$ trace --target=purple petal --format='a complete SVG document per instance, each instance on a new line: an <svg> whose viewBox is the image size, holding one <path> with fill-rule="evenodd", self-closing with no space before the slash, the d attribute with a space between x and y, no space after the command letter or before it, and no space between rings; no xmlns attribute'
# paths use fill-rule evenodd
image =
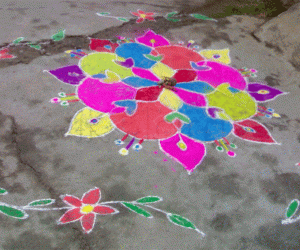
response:
<svg viewBox="0 0 300 250"><path fill-rule="evenodd" d="M49 73L53 75L59 80L65 83L73 85L78 85L86 76L82 70L80 69L78 65L70 65L72 66L68 66L60 68L54 70L50 70Z"/></svg>
<svg viewBox="0 0 300 250"><path fill-rule="evenodd" d="M248 84L247 90L250 95L257 101L263 102L264 101L268 101L275 98L279 95L285 93L281 91L272 87L258 83L251 83L253 84Z"/></svg>

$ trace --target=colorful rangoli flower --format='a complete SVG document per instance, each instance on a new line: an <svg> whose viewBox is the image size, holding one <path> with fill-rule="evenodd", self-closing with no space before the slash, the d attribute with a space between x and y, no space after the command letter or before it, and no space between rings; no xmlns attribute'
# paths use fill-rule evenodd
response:
<svg viewBox="0 0 300 250"><path fill-rule="evenodd" d="M119 212L118 210L107 205L103 206L98 204L100 200L100 188L96 188L90 190L83 195L82 199L77 199L79 198L69 195L65 195L63 198L63 202L67 204L72 206L70 210L69 210L59 219L59 223L63 224L72 222L80 220L82 227L87 234L92 231L94 227L96 217L97 213L99 215L115 214Z"/></svg>
<svg viewBox="0 0 300 250"><path fill-rule="evenodd" d="M157 141L161 150L184 166L186 170L190 173L205 159L207 143L215 143L217 150L221 152L225 151L229 157L234 157L237 146L226 138L230 135L252 142L270 144L277 144L265 126L253 119L257 116L281 117L272 109L258 105L258 102L265 102L273 99L284 93L272 87L259 83L248 83L248 77L230 65L229 50L206 50L198 52L191 48L192 40L186 47L182 44L172 44L164 37L149 30L142 36L138 37L134 40L122 39L116 44L107 40L91 39L90 48L97 53L82 54L78 65L72 65L48 71L63 82L76 87L75 93L61 94L51 102L66 106L71 102L80 102L86 106L75 114L67 135L72 135L90 138L103 136L117 129L125 135L114 142L118 145L123 145L119 152L122 156L128 155L131 147L136 151L141 150L143 141ZM171 88L161 82L168 78L172 78L171 83L176 85ZM127 139L129 144L124 145Z"/></svg>
<svg viewBox="0 0 300 250"><path fill-rule="evenodd" d="M15 56L7 53L10 51L6 48L5 48L1 50L0 51L0 59L11 59L15 58Z"/></svg>
<svg viewBox="0 0 300 250"><path fill-rule="evenodd" d="M153 16L155 14L153 13L147 13L141 10L136 11L138 12L131 12L132 15L139 17L136 22L139 23L140 23L147 19L148 20L153 21L155 20Z"/></svg>

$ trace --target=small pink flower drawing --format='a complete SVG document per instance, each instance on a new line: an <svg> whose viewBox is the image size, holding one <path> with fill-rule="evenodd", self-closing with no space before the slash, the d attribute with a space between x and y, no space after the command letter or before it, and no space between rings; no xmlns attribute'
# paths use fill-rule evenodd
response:
<svg viewBox="0 0 300 250"><path fill-rule="evenodd" d="M145 35L140 37L136 39L139 43L145 44L147 46L156 47L170 45L169 41L162 36L157 34L151 30L149 30Z"/></svg>
<svg viewBox="0 0 300 250"><path fill-rule="evenodd" d="M0 59L11 59L15 58L15 56L7 53L10 51L6 48L1 50L0 51Z"/></svg>
<svg viewBox="0 0 300 250"><path fill-rule="evenodd" d="M136 12L131 12L132 15L139 17L136 22L139 23L143 22L146 19L152 21L154 21L155 20L153 16L155 14L153 13L147 13L143 11L139 10Z"/></svg>
<svg viewBox="0 0 300 250"><path fill-rule="evenodd" d="M58 220L59 224L64 224L80 220L83 230L88 234L93 230L95 222L96 216L97 214L101 215L114 214L119 213L119 211L109 206L103 206L98 204L100 200L101 196L100 190L99 188L95 188L90 190L83 195L82 199L80 199L71 195L65 195L63 198L63 202L67 204L73 206Z"/></svg>

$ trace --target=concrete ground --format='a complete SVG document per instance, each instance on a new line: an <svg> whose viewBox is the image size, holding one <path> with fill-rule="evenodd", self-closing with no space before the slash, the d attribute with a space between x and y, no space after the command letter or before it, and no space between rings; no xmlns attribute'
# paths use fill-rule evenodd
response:
<svg viewBox="0 0 300 250"><path fill-rule="evenodd" d="M29 217L25 219L14 218L1 214L0 233L1 249L57 249L214 249L253 249L257 250L278 249L300 249L300 224L296 222L288 225L280 224L285 218L286 209L291 200L300 198L300 166L295 166L300 160L300 121L299 116L300 98L299 71L290 64L283 53L255 38L252 33L268 20L260 18L245 16L232 16L218 19L218 22L198 20L186 15L181 17L181 22L173 23L161 17L171 11L181 11L187 6L207 6L204 1L127 1L48 1L28 0L0 2L1 21L0 44L6 46L18 37L25 37L25 41L41 43L41 51L24 44L9 47L10 51L17 58L0 60L0 136L0 187L9 192L1 197L0 209L3 214L3 203L11 205L16 209L24 208ZM250 81L261 82L287 93L265 104L273 109L282 117L269 119L264 117L254 118L267 128L279 145L270 145L246 142L230 134L229 139L238 146L236 158L230 158L224 153L217 152L212 144L207 144L207 154L203 161L191 175L178 163L167 157L160 151L157 142L144 142L142 151L132 151L125 157L118 154L119 147L113 142L123 136L117 129L105 137L88 139L69 136L64 136L75 113L84 106L80 101L67 107L52 104L48 101L59 92L71 93L75 87L62 83L44 71L78 63L76 58L66 57L64 51L81 48L88 52L89 38L113 39L118 35L134 38L149 28L175 42L194 40L202 49L230 49L231 65L236 68L248 67L258 69L257 78ZM62 209L45 211L27 210L23 207L32 201L49 198L57 201L47 207L63 208L67 206L61 200L61 195L67 194L80 197L95 186L101 189L101 202L114 201L133 201L146 196L160 196L164 200L151 205L159 210L144 207L154 218L147 218L131 212L119 203L113 205L120 213L109 216L98 216L93 231L85 235L79 221L63 225L55 223L66 211ZM129 12L138 10L157 13L156 22L135 23L135 18L124 24L116 19L98 17L95 12L109 12L114 16L133 18ZM198 229L205 233L205 238L197 231L171 224L162 211L177 214L189 219ZM61 28L66 29L66 38L58 42L51 41L50 37ZM193 13L192 8L186 13Z"/></svg>

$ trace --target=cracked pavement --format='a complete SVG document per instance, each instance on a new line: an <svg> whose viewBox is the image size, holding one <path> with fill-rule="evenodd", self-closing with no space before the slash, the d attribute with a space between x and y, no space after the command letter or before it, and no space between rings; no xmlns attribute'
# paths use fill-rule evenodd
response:
<svg viewBox="0 0 300 250"><path fill-rule="evenodd" d="M23 249L85 249L255 249L259 250L274 249L289 249L296 250L300 248L300 224L281 225L286 208L291 200L300 198L300 169L294 164L300 161L300 122L299 115L300 73L295 63L291 63L284 49L260 38L257 32L268 20L244 15L221 18L216 22L197 20L185 14L178 23L169 22L164 17L157 17L155 22L136 24L134 19L122 24L114 19L97 17L96 12L108 11L117 16L130 16L129 12L137 9L165 14L173 10L184 11L183 1L175 1L171 7L168 0L145 3L138 1L99 2L79 1L59 1L47 2L30 0L19 2L1 3L3 29L0 33L1 48L18 37L24 36L26 41L50 42L39 51L26 45L12 45L9 53L18 56L14 59L0 60L0 186L10 193L0 197L2 202L17 206L23 206L34 200L49 198L56 200L56 206L64 207L59 195L70 194L79 197L89 189L96 187L101 189L102 201L119 200L130 201L148 195L160 196L164 199L157 207L189 218L207 236L203 238L194 231L173 225L159 212L153 212L154 219L143 218L118 205L119 214L112 216L98 216L93 232L87 235L83 233L79 222L62 225L55 223L63 213L59 211L38 212L28 211L29 217L23 221L0 214L1 250ZM235 68L249 67L259 70L254 82L263 82L290 94L280 96L266 104L281 115L281 119L254 118L266 126L279 145L269 145L252 143L230 136L231 141L238 145L236 159L217 153L213 145L208 145L205 160L190 176L182 166L171 159L167 161L155 142L144 143L141 151L124 158L117 153L119 148L113 142L122 134L116 130L104 137L89 139L64 136L75 113L84 106L78 102L66 108L52 104L48 101L60 91L70 92L74 89L42 71L75 64L77 59L64 56L64 51L77 48L88 50L89 38L115 39L116 35L136 37L149 28L173 41L188 41L192 39L204 49L230 49L231 63ZM67 30L65 40L54 42L48 38L57 31L58 26ZM191 11L199 2L188 1ZM153 151L160 151L154 158Z"/></svg>

